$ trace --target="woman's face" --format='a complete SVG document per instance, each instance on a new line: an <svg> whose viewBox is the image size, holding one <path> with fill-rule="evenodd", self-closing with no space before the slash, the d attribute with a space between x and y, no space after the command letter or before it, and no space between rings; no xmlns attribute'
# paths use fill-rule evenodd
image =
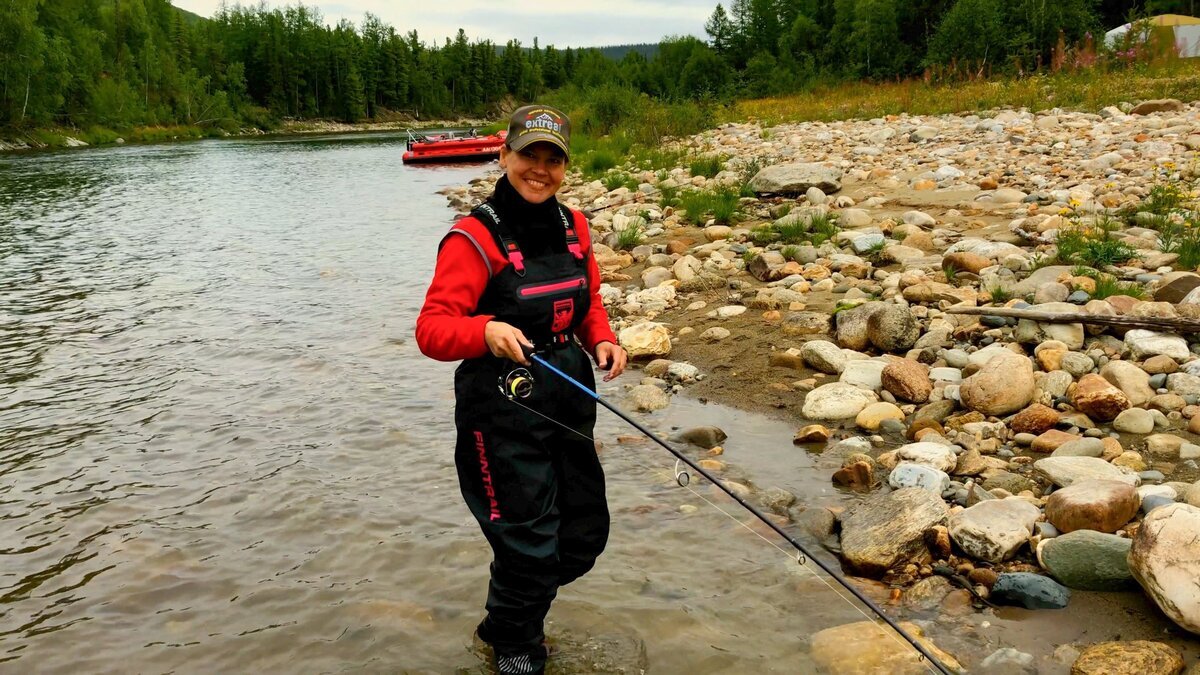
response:
<svg viewBox="0 0 1200 675"><path fill-rule="evenodd" d="M506 146L501 149L500 158L500 167L505 170L510 183L527 202L534 204L543 203L557 192L565 177L567 159L557 146L546 142L536 142L518 151L511 150Z"/></svg>

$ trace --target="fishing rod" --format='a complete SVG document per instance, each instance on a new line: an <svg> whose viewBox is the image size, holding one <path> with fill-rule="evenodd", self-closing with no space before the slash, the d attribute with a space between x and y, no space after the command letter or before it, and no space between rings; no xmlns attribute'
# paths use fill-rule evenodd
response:
<svg viewBox="0 0 1200 675"><path fill-rule="evenodd" d="M683 463L711 482L780 536L798 551L798 562L802 565L810 560L852 594L918 651L920 655L944 675L955 674L914 637L901 627L876 604L841 575L820 559L814 556L798 541L765 515L762 511L735 492L719 479L603 398L599 394L550 363L532 349L523 347L525 356L583 392L666 450ZM502 393L511 400L531 396L535 382L532 375L526 368L517 368L502 378L499 384ZM691 479L686 472L677 472L676 479L685 488Z"/></svg>

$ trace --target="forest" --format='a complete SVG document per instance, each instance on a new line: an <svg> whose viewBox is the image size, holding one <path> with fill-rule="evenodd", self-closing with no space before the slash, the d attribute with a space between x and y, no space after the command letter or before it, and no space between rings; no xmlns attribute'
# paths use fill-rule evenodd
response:
<svg viewBox="0 0 1200 675"><path fill-rule="evenodd" d="M306 6L227 6L208 19L182 11L165 0L11 0L0 8L0 128L64 127L122 129L136 126L185 125L226 132L248 127L269 129L286 119L387 120L494 115L498 109L551 93L616 87L669 102L721 102L801 91L820 83L854 80L891 81L922 76L955 77L1021 76L1051 68L1066 50L1093 48L1097 36L1132 17L1163 13L1192 13L1196 0L733 0L728 8L717 4L705 26L706 37L666 36L655 50L626 48L618 61L596 50L469 39L461 29L456 36L430 40L368 14L358 23L328 24L317 10Z"/></svg>

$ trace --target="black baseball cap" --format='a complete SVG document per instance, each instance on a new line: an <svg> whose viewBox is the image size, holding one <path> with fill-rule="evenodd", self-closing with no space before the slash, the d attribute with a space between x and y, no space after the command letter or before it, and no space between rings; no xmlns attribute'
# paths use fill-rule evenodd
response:
<svg viewBox="0 0 1200 675"><path fill-rule="evenodd" d="M563 113L553 107L542 105L529 105L517 109L510 118L506 143L511 150L518 151L536 142L548 142L560 148L565 156L569 156L570 119Z"/></svg>

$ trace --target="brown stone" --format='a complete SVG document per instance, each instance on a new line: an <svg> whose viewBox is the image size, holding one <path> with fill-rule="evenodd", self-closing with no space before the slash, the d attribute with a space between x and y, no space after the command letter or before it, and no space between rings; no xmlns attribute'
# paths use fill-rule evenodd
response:
<svg viewBox="0 0 1200 675"><path fill-rule="evenodd" d="M1129 312L1142 301L1129 296L1120 295L1118 296L1110 296L1104 300L1116 311L1118 315L1123 315Z"/></svg>
<svg viewBox="0 0 1200 675"><path fill-rule="evenodd" d="M998 573L989 568L984 568L980 567L972 570L968 573L968 579L973 583L977 585L981 585L989 589L994 585L998 578Z"/></svg>
<svg viewBox="0 0 1200 675"><path fill-rule="evenodd" d="M1013 418L1009 425L1010 429L1016 433L1028 433L1039 434L1053 428L1058 422L1060 416L1058 412L1047 406L1039 404L1033 404L1020 412Z"/></svg>
<svg viewBox="0 0 1200 675"><path fill-rule="evenodd" d="M1077 409L1095 420L1106 421L1111 421L1121 412L1131 407L1128 397L1119 389L1111 384L1103 377L1097 374L1085 374L1077 383L1072 398L1072 405Z"/></svg>
<svg viewBox="0 0 1200 675"><path fill-rule="evenodd" d="M1043 371L1048 372L1056 371L1061 369L1061 359L1069 352L1064 349L1043 349L1036 353L1036 360Z"/></svg>
<svg viewBox="0 0 1200 675"><path fill-rule="evenodd" d="M832 480L836 484L860 491L865 491L870 489L873 481L871 464L860 461L842 468L835 473Z"/></svg>
<svg viewBox="0 0 1200 675"><path fill-rule="evenodd" d="M666 252L669 254L686 254L694 242L689 239L675 239L667 242L666 247Z"/></svg>
<svg viewBox="0 0 1200 675"><path fill-rule="evenodd" d="M929 378L929 370L927 366L909 359L901 359L889 363L883 370L881 374L882 388L900 399L916 403L923 403L927 401L932 390L932 384Z"/></svg>
<svg viewBox="0 0 1200 675"><path fill-rule="evenodd" d="M811 637L810 655L816 667L812 670L833 675L869 675L886 673L890 675L921 675L929 671L928 662L896 633L881 634L879 626L872 621L861 621L819 631ZM963 668L953 656L939 649L916 624L905 621L898 624L906 633L911 635L952 672L960 672Z"/></svg>
<svg viewBox="0 0 1200 675"><path fill-rule="evenodd" d="M931 235L923 231L913 231L901 242L905 246L918 249L924 251L932 251L936 248Z"/></svg>
<svg viewBox="0 0 1200 675"><path fill-rule="evenodd" d="M1053 429L1044 432L1035 439L1032 444L1032 449L1037 452L1052 452L1065 443L1080 439L1080 436L1057 430Z"/></svg>
<svg viewBox="0 0 1200 675"><path fill-rule="evenodd" d="M916 440L919 433L923 431L930 430L939 435L944 435L945 432L941 424L935 420L926 418L924 419L917 419L909 426L906 437L911 440Z"/></svg>
<svg viewBox="0 0 1200 675"><path fill-rule="evenodd" d="M819 424L812 424L804 427L797 431L793 439L793 444L822 443L827 442L831 434L830 430Z"/></svg>
<svg viewBox="0 0 1200 675"><path fill-rule="evenodd" d="M1180 653L1168 645L1158 642L1140 640L1136 641L1106 642L1094 644L1084 649L1071 667L1070 675L1179 675L1184 669L1184 661Z"/></svg>
<svg viewBox="0 0 1200 675"><path fill-rule="evenodd" d="M1115 532L1131 520L1138 512L1140 500L1134 487L1122 482L1110 480L1082 480L1074 483L1051 494L1046 503L1045 512L1047 520L1063 533L1084 529L1110 533Z"/></svg>
<svg viewBox="0 0 1200 675"><path fill-rule="evenodd" d="M989 176L981 179L977 185L982 190L994 190L998 188L998 183L996 179Z"/></svg>
<svg viewBox="0 0 1200 675"><path fill-rule="evenodd" d="M982 413L976 412L968 412L963 414L946 418L944 421L944 427L948 429L959 430L966 424L986 421L986 417Z"/></svg>
<svg viewBox="0 0 1200 675"><path fill-rule="evenodd" d="M948 558L951 553L951 541L948 528L943 525L937 525L925 532L925 542L927 547L935 560Z"/></svg>
<svg viewBox="0 0 1200 675"><path fill-rule="evenodd" d="M1101 458L1110 462L1122 455L1125 451L1119 440L1112 437L1101 438L1104 449Z"/></svg>
<svg viewBox="0 0 1200 675"><path fill-rule="evenodd" d="M965 252L958 252L945 255L942 262L943 269L953 268L959 271L964 271L978 275L982 270L995 264L991 259L973 253Z"/></svg>
<svg viewBox="0 0 1200 675"><path fill-rule="evenodd" d="M936 189L937 185L935 181L927 179L917 181L913 185L913 189L917 191L931 191Z"/></svg>
<svg viewBox="0 0 1200 675"><path fill-rule="evenodd" d="M1178 363L1171 357L1164 355L1157 355L1149 358L1142 364L1142 369L1147 373L1152 375L1157 374L1170 374L1178 371Z"/></svg>
<svg viewBox="0 0 1200 675"><path fill-rule="evenodd" d="M1200 434L1200 414L1192 416L1189 420L1188 425L1188 431L1194 434Z"/></svg>
<svg viewBox="0 0 1200 675"><path fill-rule="evenodd" d="M1180 302L1194 289L1200 286L1200 275L1190 272L1174 272L1166 275L1161 286L1155 290L1153 297L1154 301L1176 304Z"/></svg>
<svg viewBox="0 0 1200 675"><path fill-rule="evenodd" d="M1160 112L1178 112L1185 109L1181 101L1177 99L1155 99L1141 102L1135 106L1130 110L1130 115L1145 115Z"/></svg>

